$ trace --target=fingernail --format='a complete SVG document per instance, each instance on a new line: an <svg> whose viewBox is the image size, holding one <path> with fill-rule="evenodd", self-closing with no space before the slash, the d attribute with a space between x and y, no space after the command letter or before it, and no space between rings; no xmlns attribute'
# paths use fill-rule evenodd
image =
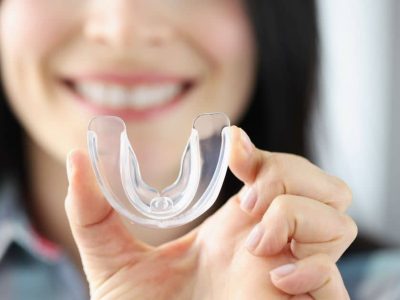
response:
<svg viewBox="0 0 400 300"><path fill-rule="evenodd" d="M262 226L259 224L257 225L256 225L250 233L246 241L246 248L250 251L254 251L257 247L260 242L263 232Z"/></svg>
<svg viewBox="0 0 400 300"><path fill-rule="evenodd" d="M241 198L240 206L243 211L249 212L253 209L256 203L257 197L257 195L255 189L252 187L246 187L246 190Z"/></svg>
<svg viewBox="0 0 400 300"><path fill-rule="evenodd" d="M241 130L241 139L243 143L245 149L248 154L251 154L253 152L254 146L246 132L242 129Z"/></svg>
<svg viewBox="0 0 400 300"><path fill-rule="evenodd" d="M270 270L270 275L272 278L273 279L280 279L290 274L295 271L296 267L296 265L294 264L286 264L274 269L271 272Z"/></svg>

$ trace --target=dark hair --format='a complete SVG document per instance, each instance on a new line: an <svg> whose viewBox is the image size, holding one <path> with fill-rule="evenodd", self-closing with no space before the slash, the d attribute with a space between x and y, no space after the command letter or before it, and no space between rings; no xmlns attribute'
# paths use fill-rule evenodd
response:
<svg viewBox="0 0 400 300"><path fill-rule="evenodd" d="M306 155L305 136L305 128L308 117L314 85L315 73L317 62L317 32L315 6L314 1L266 0L246 0L250 17L253 21L259 52L259 56L257 80L253 95L254 103L242 125L246 127L252 138L258 146L273 151L279 151L290 152L302 155Z"/></svg>
<svg viewBox="0 0 400 300"><path fill-rule="evenodd" d="M0 138L1 142L0 149L0 183L9 176L13 176L24 181L25 176L24 171L23 139L23 130L7 104L6 97L3 86L0 84Z"/></svg>
<svg viewBox="0 0 400 300"><path fill-rule="evenodd" d="M314 81L317 57L317 35L315 5L313 0L292 1L286 0L246 0L245 4L252 22L258 45L258 68L252 104L240 125L248 132L254 142L258 147L272 151L290 152L302 155L306 155L305 142L305 133ZM22 129L7 105L3 93L0 103L0 139L2 143L0 150L0 177L7 176L12 172L23 179ZM225 187L229 194L237 189L238 185L230 174Z"/></svg>
<svg viewBox="0 0 400 300"><path fill-rule="evenodd" d="M307 128L315 84L316 71L318 63L318 36L316 10L314 0L293 1L289 0L247 0L246 4L250 18L253 23L259 53L258 58L258 67L252 105L240 125L245 129L257 147L270 151L287 152L307 156ZM233 175L229 173L226 180L226 195L231 195L237 191L240 185Z"/></svg>

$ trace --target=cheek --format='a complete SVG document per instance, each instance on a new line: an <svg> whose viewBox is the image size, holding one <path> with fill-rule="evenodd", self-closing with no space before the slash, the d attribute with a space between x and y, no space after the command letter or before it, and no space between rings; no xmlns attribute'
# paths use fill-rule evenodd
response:
<svg viewBox="0 0 400 300"><path fill-rule="evenodd" d="M213 11L199 12L196 18L195 14L188 25L187 28L191 28L191 33L196 42L215 64L221 64L228 62L242 61L244 59L248 60L254 56L254 39L252 31L250 27L249 21L242 7L235 1L231 1L222 7L214 7Z"/></svg>
<svg viewBox="0 0 400 300"><path fill-rule="evenodd" d="M247 30L240 26L229 26L223 19L213 21L213 23L216 29L211 32L201 32L200 35L207 52L218 61L233 60L239 59L243 57L250 57L252 50L252 43Z"/></svg>
<svg viewBox="0 0 400 300"><path fill-rule="evenodd" d="M192 39L193 44L201 56L208 63L208 77L206 82L207 90L204 98L210 100L210 106L212 110L223 111L228 114L234 124L238 122L243 116L250 102L249 100L254 81L256 53L255 40L249 20L243 9L238 4L234 5L235 1L227 1L223 7L199 14L197 18L192 18L190 26L187 24L191 31L187 33Z"/></svg>
<svg viewBox="0 0 400 300"><path fill-rule="evenodd" d="M31 56L38 53L45 54L60 43L60 37L65 36L66 22L69 22L69 17L74 16L69 12L71 4L66 5L61 2L69 3L68 1L48 0L40 0L36 1L26 0L9 0L2 3L0 14L1 44L4 51L12 51L17 53L23 53Z"/></svg>
<svg viewBox="0 0 400 300"><path fill-rule="evenodd" d="M62 112L63 107L52 93L53 74L54 70L51 60L63 45L68 42L75 16L69 1L59 0L7 0L1 3L0 16L0 37L1 69L4 87L7 94L7 100L16 116L31 136L42 145L50 145L54 148L61 147L63 143L58 140L57 144L52 141L57 139L57 126L58 120L62 120L64 116Z"/></svg>

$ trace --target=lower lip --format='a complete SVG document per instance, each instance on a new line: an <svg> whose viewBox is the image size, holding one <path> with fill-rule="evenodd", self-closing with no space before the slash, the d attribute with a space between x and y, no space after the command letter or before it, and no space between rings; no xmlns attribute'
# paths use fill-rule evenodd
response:
<svg viewBox="0 0 400 300"><path fill-rule="evenodd" d="M70 87L63 83L64 90L65 89L72 95L74 100L85 110L92 114L97 115L112 115L117 116L127 121L144 121L152 118L156 118L165 113L171 110L177 106L189 92L193 87L193 86L183 91L178 95L174 98L167 101L167 102L160 105L143 109L122 108L118 109L102 106L97 105L94 103L86 99L79 94Z"/></svg>

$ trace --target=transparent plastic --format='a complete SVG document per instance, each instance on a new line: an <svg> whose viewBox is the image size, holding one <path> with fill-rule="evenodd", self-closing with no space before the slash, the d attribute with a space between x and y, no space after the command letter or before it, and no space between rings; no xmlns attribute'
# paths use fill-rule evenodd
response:
<svg viewBox="0 0 400 300"><path fill-rule="evenodd" d="M166 228L179 226L187 223L198 217L209 209L217 199L227 171L231 144L229 127L230 123L229 119L224 113L206 113L198 116L194 121L190 137L182 156L179 174L174 183L160 191L147 184L141 177L139 163L127 135L125 123L122 119L114 116L99 116L92 119L89 124L88 133L88 142L89 154L97 180L105 197L116 211L133 222L151 227Z"/></svg>

